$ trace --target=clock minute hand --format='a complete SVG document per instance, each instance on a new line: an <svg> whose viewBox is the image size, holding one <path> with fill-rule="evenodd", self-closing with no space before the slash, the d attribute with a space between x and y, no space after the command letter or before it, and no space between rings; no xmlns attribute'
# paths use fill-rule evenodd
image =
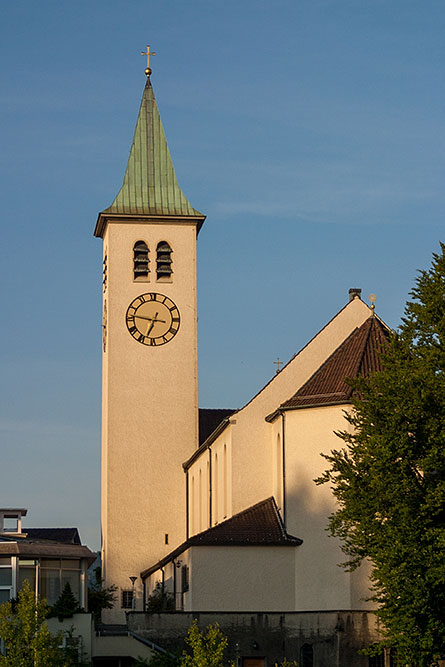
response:
<svg viewBox="0 0 445 667"><path fill-rule="evenodd" d="M157 319L156 316L158 313L154 316L156 317L149 317L137 314L134 315L134 317L152 322L160 322L165 323L165 321L160 319Z"/></svg>

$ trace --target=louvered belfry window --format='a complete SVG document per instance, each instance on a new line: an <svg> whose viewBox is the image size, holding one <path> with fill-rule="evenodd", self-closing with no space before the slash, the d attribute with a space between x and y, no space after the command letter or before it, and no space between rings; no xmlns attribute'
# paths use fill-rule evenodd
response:
<svg viewBox="0 0 445 667"><path fill-rule="evenodd" d="M164 241L160 241L157 246L157 259L156 257L157 265L156 269L157 273L157 280L170 280L173 272L172 267L172 249L168 243Z"/></svg>
<svg viewBox="0 0 445 667"><path fill-rule="evenodd" d="M147 280L149 273L149 249L146 243L140 240L135 243L133 249L133 264L134 280Z"/></svg>

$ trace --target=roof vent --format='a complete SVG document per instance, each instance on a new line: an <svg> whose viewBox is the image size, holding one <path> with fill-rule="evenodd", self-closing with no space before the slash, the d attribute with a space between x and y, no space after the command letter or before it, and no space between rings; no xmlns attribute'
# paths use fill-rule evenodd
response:
<svg viewBox="0 0 445 667"><path fill-rule="evenodd" d="M353 299L357 297L360 298L361 298L361 288L350 288L349 291L349 301L355 300Z"/></svg>

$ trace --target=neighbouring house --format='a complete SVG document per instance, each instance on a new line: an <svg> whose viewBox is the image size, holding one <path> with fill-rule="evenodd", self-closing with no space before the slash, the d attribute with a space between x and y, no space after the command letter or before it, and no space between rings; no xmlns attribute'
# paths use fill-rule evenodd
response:
<svg viewBox="0 0 445 667"><path fill-rule="evenodd" d="M97 557L88 547L82 545L77 528L24 528L21 519L27 515L27 508L0 508L0 603L16 597L25 580L29 581L39 597L46 599L49 606L56 602L64 586L68 581L81 609L87 610L88 567Z"/></svg>

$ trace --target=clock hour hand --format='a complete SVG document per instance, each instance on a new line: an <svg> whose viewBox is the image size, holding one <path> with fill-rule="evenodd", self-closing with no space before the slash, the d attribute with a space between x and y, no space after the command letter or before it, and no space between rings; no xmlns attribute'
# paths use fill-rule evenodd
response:
<svg viewBox="0 0 445 667"><path fill-rule="evenodd" d="M146 336L150 336L149 335L153 328L156 321L160 321L156 319L159 313L157 311L154 316L151 320L151 324L149 326Z"/></svg>

